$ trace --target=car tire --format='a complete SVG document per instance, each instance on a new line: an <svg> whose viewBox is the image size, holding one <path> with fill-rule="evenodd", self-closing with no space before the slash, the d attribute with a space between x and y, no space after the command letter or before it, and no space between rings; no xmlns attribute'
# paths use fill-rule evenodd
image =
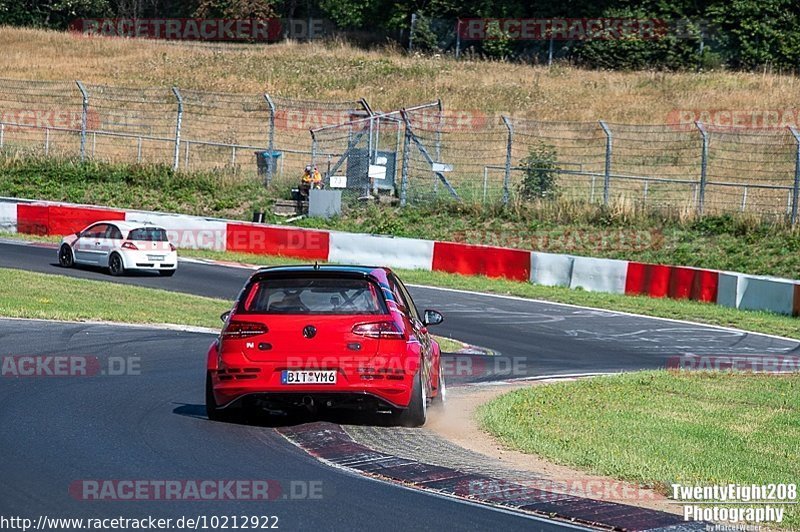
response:
<svg viewBox="0 0 800 532"><path fill-rule="evenodd" d="M74 266L74 257L73 252L71 248L68 244L63 244L59 249L58 258L60 266L65 268L69 268Z"/></svg>
<svg viewBox="0 0 800 532"><path fill-rule="evenodd" d="M397 415L397 419L400 425L406 427L419 427L424 425L427 420L427 396L425 388L422 381L422 371L420 370L415 377L413 382L411 400L407 408L399 411Z"/></svg>
<svg viewBox="0 0 800 532"><path fill-rule="evenodd" d="M162 276L166 277L170 277L174 275L177 270L159 270L159 274Z"/></svg>
<svg viewBox="0 0 800 532"><path fill-rule="evenodd" d="M207 371L205 393L206 413L209 420L214 421L227 421L232 417L228 411L219 409L213 394L212 380L210 371Z"/></svg>
<svg viewBox="0 0 800 532"><path fill-rule="evenodd" d="M112 276L122 276L125 272L124 263L122 257L116 252L111 254L109 258L108 265L109 271Z"/></svg>
<svg viewBox="0 0 800 532"><path fill-rule="evenodd" d="M431 408L434 408L438 410L444 410L446 403L446 393L447 393L445 377L440 363L438 375L437 395L431 399Z"/></svg>

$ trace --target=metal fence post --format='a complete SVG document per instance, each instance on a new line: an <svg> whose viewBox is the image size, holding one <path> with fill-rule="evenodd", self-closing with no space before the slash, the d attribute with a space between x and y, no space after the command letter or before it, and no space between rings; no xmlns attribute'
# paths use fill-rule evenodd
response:
<svg viewBox="0 0 800 532"><path fill-rule="evenodd" d="M367 151L368 159L367 161L368 165L373 164L373 152L374 130L374 119L371 115L369 118L369 127L368 142Z"/></svg>
<svg viewBox="0 0 800 532"><path fill-rule="evenodd" d="M610 187L611 162L613 150L613 136L611 130L603 120L599 120L599 124L603 130L606 136L605 164L604 175L603 204L607 206L609 202Z"/></svg>
<svg viewBox="0 0 800 532"><path fill-rule="evenodd" d="M411 18L411 22L409 36L409 40L408 49L409 53L413 51L413 45L415 30L416 30L417 14L412 12Z"/></svg>
<svg viewBox="0 0 800 532"><path fill-rule="evenodd" d="M701 122L695 121L696 126L700 132L702 140L701 169L697 205L697 210L698 214L702 214L704 209L704 201L707 177L708 149L708 134Z"/></svg>
<svg viewBox="0 0 800 532"><path fill-rule="evenodd" d="M4 139L4 128L5 124L1 123L0 124L0 149L4 148L3 147Z"/></svg>
<svg viewBox="0 0 800 532"><path fill-rule="evenodd" d="M795 167L794 184L792 192L791 213L791 224L797 224L798 206L798 202L800 199L800 132L798 132L796 128L790 126L789 129L795 139L796 144Z"/></svg>
<svg viewBox="0 0 800 532"><path fill-rule="evenodd" d="M269 155L266 166L265 186L270 186L273 175L273 167L275 155L274 152L275 115L276 112L274 103L269 95L265 93L264 96L269 109L269 121L268 144Z"/></svg>
<svg viewBox="0 0 800 532"><path fill-rule="evenodd" d="M315 133L313 129L309 129L312 138L311 155L311 166L313 167L315 164L316 155L317 151L317 141Z"/></svg>
<svg viewBox="0 0 800 532"><path fill-rule="evenodd" d="M182 125L183 105L182 97L177 87L173 87L172 91L178 103L176 120L175 141L173 164L173 170L177 171L179 167L180 155L181 129Z"/></svg>
<svg viewBox="0 0 800 532"><path fill-rule="evenodd" d="M80 91L82 96L82 111L81 120L80 143L80 159L82 163L85 159L86 141L86 137L88 117L88 113L89 97L88 92L81 81L76 80L76 84Z"/></svg>
<svg viewBox="0 0 800 532"><path fill-rule="evenodd" d="M503 205L507 205L510 197L510 178L512 157L513 137L513 126L510 120L505 116L501 116L501 118L508 130L505 169L503 188Z"/></svg>
<svg viewBox="0 0 800 532"><path fill-rule="evenodd" d="M404 121L403 121L405 133L404 138L402 160L401 178L400 197L400 206L405 208L407 201L408 177L409 160L410 154L411 133L405 115L403 115Z"/></svg>
<svg viewBox="0 0 800 532"><path fill-rule="evenodd" d="M443 111L443 104L441 99L437 99L437 118L436 141L436 161L441 163L441 142Z"/></svg>
<svg viewBox="0 0 800 532"><path fill-rule="evenodd" d="M456 61L460 58L461 40L461 29L462 21L459 19L457 19L456 30L455 56Z"/></svg>

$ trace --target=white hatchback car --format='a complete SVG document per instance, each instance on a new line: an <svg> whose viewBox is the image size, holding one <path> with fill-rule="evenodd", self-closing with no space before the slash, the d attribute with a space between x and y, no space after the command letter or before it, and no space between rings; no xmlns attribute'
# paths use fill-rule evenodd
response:
<svg viewBox="0 0 800 532"><path fill-rule="evenodd" d="M76 264L107 267L112 275L121 275L130 270L143 270L156 271L163 276L173 276L177 269L177 249L169 240L165 229L147 223L119 221L100 221L92 224L78 233L66 236L62 239L58 252L59 264L64 267L71 267Z"/></svg>

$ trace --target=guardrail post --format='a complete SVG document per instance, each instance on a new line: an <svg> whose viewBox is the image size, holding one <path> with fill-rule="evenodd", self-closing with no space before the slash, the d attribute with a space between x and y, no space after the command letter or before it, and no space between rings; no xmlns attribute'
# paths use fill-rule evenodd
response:
<svg viewBox="0 0 800 532"><path fill-rule="evenodd" d="M405 114L403 114L403 128L405 131L405 137L403 141L403 165L400 174L400 206L405 208L408 198L408 160L411 153L411 128L408 127L408 123Z"/></svg>
<svg viewBox="0 0 800 532"><path fill-rule="evenodd" d="M799 207L798 202L800 199L800 134L796 128L790 126L789 129L795 139L796 144L795 165L794 185L792 191L791 214L791 224L793 225L797 223L798 208Z"/></svg>
<svg viewBox="0 0 800 532"><path fill-rule="evenodd" d="M708 140L708 134L703 124L698 121L694 121L696 126L700 132L702 140L701 165L701 170L697 203L697 210L698 214L703 214L704 208L704 201L707 178L708 150L709 143Z"/></svg>
<svg viewBox="0 0 800 532"><path fill-rule="evenodd" d="M173 87L172 91L177 101L178 106L177 109L174 152L173 165L173 170L177 171L179 167L182 119L183 111L183 102L182 97L177 87Z"/></svg>
<svg viewBox="0 0 800 532"><path fill-rule="evenodd" d="M510 197L510 178L513 141L513 126L510 120L505 116L501 116L502 120L507 128L508 132L507 136L507 140L505 168L503 187L503 205L507 205Z"/></svg>
<svg viewBox="0 0 800 532"><path fill-rule="evenodd" d="M610 188L611 163L613 151L613 135L610 129L604 121L600 119L599 124L603 130L606 136L605 163L604 176L603 203L607 206L609 202Z"/></svg>
<svg viewBox="0 0 800 532"><path fill-rule="evenodd" d="M88 117L89 95L85 87L81 81L76 80L76 84L81 93L82 99L81 132L80 130L80 159L82 163L85 160L86 140Z"/></svg>
<svg viewBox="0 0 800 532"><path fill-rule="evenodd" d="M274 103L269 95L265 93L264 96L269 109L269 121L268 146L269 156L266 167L265 186L270 186L273 175L273 166L275 158L274 149L275 119L276 109Z"/></svg>

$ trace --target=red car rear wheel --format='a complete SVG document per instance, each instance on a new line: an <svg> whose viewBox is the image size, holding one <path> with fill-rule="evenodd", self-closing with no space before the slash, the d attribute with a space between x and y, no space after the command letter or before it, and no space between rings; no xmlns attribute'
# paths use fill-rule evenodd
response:
<svg viewBox="0 0 800 532"><path fill-rule="evenodd" d="M398 421L401 426L410 427L416 427L423 426L427 420L427 396L425 387L422 381L422 371L420 370L415 377L413 383L411 400L407 408L399 411L397 415Z"/></svg>

